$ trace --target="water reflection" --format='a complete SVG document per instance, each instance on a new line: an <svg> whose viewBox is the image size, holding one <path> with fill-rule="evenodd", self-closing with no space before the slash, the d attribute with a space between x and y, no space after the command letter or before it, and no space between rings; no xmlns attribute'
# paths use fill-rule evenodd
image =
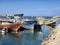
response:
<svg viewBox="0 0 60 45"><path fill-rule="evenodd" d="M19 33L8 33L8 35L14 37L19 38L19 36L20 38Z"/></svg>
<svg viewBox="0 0 60 45"><path fill-rule="evenodd" d="M4 35L3 36L0 32L0 45L40 45L44 37L45 38L48 34L48 29L44 26L42 26L42 31L44 32L39 31L39 30L36 32L32 33L31 30L27 30L16 33L7 33Z"/></svg>
<svg viewBox="0 0 60 45"><path fill-rule="evenodd" d="M40 40L42 39L39 38L43 38L41 37L43 36L38 33L33 33L29 31L22 31L24 32L12 33L8 33L3 36L4 35L0 34L0 45L18 45L16 44L21 45L39 45L40 44Z"/></svg>

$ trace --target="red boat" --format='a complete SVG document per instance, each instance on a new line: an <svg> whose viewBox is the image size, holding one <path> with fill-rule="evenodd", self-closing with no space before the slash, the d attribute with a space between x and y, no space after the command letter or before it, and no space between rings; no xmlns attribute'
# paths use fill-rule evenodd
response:
<svg viewBox="0 0 60 45"><path fill-rule="evenodd" d="M13 30L17 30L23 25L24 21L22 21L15 23L17 22L11 23L8 22L10 21L5 21L9 19L4 19L4 21L1 17L0 19L0 28L9 29Z"/></svg>
<svg viewBox="0 0 60 45"><path fill-rule="evenodd" d="M20 22L16 22L17 20L15 19L19 17L22 18L23 16L23 14L14 14L14 18L12 20L11 17L7 15L8 16L0 16L0 29L5 29L18 30L23 24L25 22L20 19L21 21Z"/></svg>
<svg viewBox="0 0 60 45"><path fill-rule="evenodd" d="M9 23L5 24L0 24L0 28L10 29L14 30L18 30L22 25L24 23L19 22L21 23L13 23L7 24Z"/></svg>

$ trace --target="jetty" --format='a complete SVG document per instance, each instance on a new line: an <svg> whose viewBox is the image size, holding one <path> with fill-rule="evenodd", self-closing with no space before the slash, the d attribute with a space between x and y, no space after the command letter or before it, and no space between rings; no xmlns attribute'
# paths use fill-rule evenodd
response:
<svg viewBox="0 0 60 45"><path fill-rule="evenodd" d="M43 24L47 25L55 22L59 20L60 20L60 16L54 16L49 20L45 20L44 17L36 17L37 21L39 24Z"/></svg>
<svg viewBox="0 0 60 45"><path fill-rule="evenodd" d="M55 16L51 19L46 21L45 19L44 24L50 24L59 20L60 20L60 17L59 16Z"/></svg>
<svg viewBox="0 0 60 45"><path fill-rule="evenodd" d="M46 39L42 41L41 45L60 45L60 24L59 24L54 28L47 26L50 30L49 35L45 38Z"/></svg>

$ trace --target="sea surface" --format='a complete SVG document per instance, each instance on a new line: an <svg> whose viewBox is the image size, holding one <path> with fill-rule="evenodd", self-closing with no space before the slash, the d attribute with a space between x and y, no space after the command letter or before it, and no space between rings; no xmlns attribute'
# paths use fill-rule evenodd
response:
<svg viewBox="0 0 60 45"><path fill-rule="evenodd" d="M31 30L20 31L16 33L15 32L7 33L4 34L0 33L0 45L40 45L42 41L42 39L43 41L45 37L46 39L46 35L47 36L49 32L48 28L43 25L42 28L42 32L39 31L34 33L35 32L29 31Z"/></svg>
<svg viewBox="0 0 60 45"><path fill-rule="evenodd" d="M41 28L42 32L41 31L33 32L30 30L20 31L16 33L12 32L10 33L6 33L4 34L0 33L0 45L41 45L41 42L48 36L49 32L49 28L44 25L41 26L42 30ZM32 26L29 24L27 24L27 26ZM59 24L60 22L56 23Z"/></svg>

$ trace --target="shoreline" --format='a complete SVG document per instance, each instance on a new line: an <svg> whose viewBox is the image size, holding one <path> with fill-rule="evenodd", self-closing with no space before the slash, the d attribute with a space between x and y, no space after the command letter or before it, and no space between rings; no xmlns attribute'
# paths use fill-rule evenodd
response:
<svg viewBox="0 0 60 45"><path fill-rule="evenodd" d="M49 31L51 31L46 39L42 41L41 45L60 45L59 41L60 43L60 38L59 40L60 36L59 37L60 33L60 24L59 24L54 28L50 28L51 30Z"/></svg>

